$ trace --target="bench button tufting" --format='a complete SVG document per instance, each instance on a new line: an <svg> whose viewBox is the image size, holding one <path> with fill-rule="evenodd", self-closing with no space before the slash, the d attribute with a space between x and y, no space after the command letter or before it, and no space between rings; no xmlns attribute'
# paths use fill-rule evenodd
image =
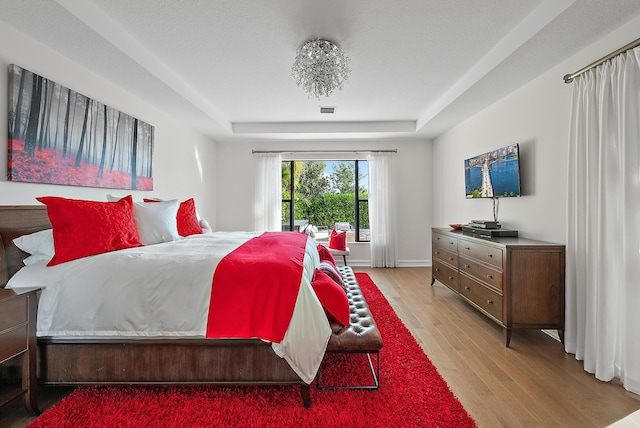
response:
<svg viewBox="0 0 640 428"><path fill-rule="evenodd" d="M376 353L382 346L382 339L366 302L366 298L363 294L351 269L341 269L347 290L346 293L348 298L350 309L350 323L348 326L338 329L333 328L333 334L329 341L327 348L327 352L353 352Z"/></svg>

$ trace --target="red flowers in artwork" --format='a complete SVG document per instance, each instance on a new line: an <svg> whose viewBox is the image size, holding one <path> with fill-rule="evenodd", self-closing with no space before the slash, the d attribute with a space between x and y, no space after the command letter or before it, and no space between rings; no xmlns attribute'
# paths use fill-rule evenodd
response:
<svg viewBox="0 0 640 428"><path fill-rule="evenodd" d="M149 177L136 177L136 187L132 186L132 174L116 170L111 171L106 165L102 171L102 177L99 176L100 166L82 162L79 167L75 167L75 156L63 158L61 151L50 149L36 149L34 159L30 157L24 149L24 140L9 140L7 179L13 181L93 187L99 187L121 189L153 190L153 179Z"/></svg>

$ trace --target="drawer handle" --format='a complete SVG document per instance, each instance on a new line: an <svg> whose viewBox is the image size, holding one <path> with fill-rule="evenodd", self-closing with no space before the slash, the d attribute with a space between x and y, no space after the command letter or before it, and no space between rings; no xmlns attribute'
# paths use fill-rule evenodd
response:
<svg viewBox="0 0 640 428"><path fill-rule="evenodd" d="M454 278L451 276L448 277L449 280L453 280Z"/></svg>
<svg viewBox="0 0 640 428"><path fill-rule="evenodd" d="M435 251L436 256L437 255L440 255L440 252L439 251Z"/></svg>
<svg viewBox="0 0 640 428"><path fill-rule="evenodd" d="M440 238L441 237L436 237L436 241L437 239L439 242Z"/></svg>
<svg viewBox="0 0 640 428"><path fill-rule="evenodd" d="M451 261L452 261L455 259L452 257L447 258Z"/></svg>
<svg viewBox="0 0 640 428"><path fill-rule="evenodd" d="M493 300L489 299L487 301L488 304L493 304Z"/></svg>
<svg viewBox="0 0 640 428"><path fill-rule="evenodd" d="M487 256L490 258L494 257L493 256L493 254L488 254Z"/></svg>
<svg viewBox="0 0 640 428"><path fill-rule="evenodd" d="M440 269L436 267L435 270L437 272L441 271L440 270Z"/></svg>
<svg viewBox="0 0 640 428"><path fill-rule="evenodd" d="M466 264L465 263L465 268L469 269L470 267L470 265Z"/></svg>
<svg viewBox="0 0 640 428"><path fill-rule="evenodd" d="M465 290L470 290L470 287L469 286L465 286Z"/></svg>
<svg viewBox="0 0 640 428"><path fill-rule="evenodd" d="M493 275L489 274L487 276L488 279L493 279Z"/></svg>
<svg viewBox="0 0 640 428"><path fill-rule="evenodd" d="M468 247L463 247L467 250L470 250L472 248Z"/></svg>
<svg viewBox="0 0 640 428"><path fill-rule="evenodd" d="M454 245L455 245L455 242L451 242L450 240L449 244Z"/></svg>

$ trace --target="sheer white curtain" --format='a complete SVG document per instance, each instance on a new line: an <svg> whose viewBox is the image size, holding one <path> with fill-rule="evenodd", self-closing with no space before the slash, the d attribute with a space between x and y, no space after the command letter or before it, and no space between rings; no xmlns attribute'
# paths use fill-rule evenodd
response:
<svg viewBox="0 0 640 428"><path fill-rule="evenodd" d="M397 255L395 193L390 180L393 163L393 154L384 152L375 152L368 155L369 163L369 215L371 234L370 249L371 267L397 267Z"/></svg>
<svg viewBox="0 0 640 428"><path fill-rule="evenodd" d="M281 154L263 153L255 154L257 164L256 168L255 215L255 231L280 231L282 227L281 195L282 187L281 183L282 179Z"/></svg>
<svg viewBox="0 0 640 428"><path fill-rule="evenodd" d="M574 82L569 149L567 224L566 319L565 349L579 360L584 360L584 369L605 382L618 377L627 390L640 394L640 254L640 47L626 52L576 78Z"/></svg>

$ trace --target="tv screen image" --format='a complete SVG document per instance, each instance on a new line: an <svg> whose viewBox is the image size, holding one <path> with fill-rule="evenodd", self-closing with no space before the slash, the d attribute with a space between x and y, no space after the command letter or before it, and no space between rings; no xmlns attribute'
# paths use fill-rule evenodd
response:
<svg viewBox="0 0 640 428"><path fill-rule="evenodd" d="M513 144L508 146L464 160L465 178L466 198L486 198L509 197L520 197L519 144Z"/></svg>

